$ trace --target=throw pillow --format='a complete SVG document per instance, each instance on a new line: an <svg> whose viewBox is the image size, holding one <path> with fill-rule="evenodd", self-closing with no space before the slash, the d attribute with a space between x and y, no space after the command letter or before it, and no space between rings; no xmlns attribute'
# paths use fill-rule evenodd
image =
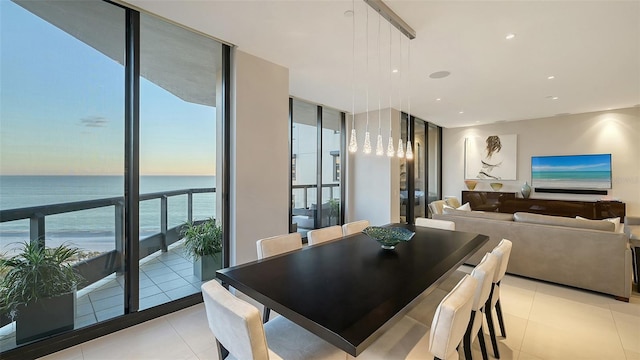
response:
<svg viewBox="0 0 640 360"><path fill-rule="evenodd" d="M623 233L624 231L624 227L622 223L621 225L620 218L621 217L617 217L613 218L610 218L602 219L602 221L608 221L614 223L615 227L614 231L619 233ZM583 220L589 220L591 219L583 218L585 217L576 216L576 219Z"/></svg>
<svg viewBox="0 0 640 360"><path fill-rule="evenodd" d="M454 209L464 211L471 211L470 205L468 202L459 207L455 208L445 204L443 205L443 209Z"/></svg>

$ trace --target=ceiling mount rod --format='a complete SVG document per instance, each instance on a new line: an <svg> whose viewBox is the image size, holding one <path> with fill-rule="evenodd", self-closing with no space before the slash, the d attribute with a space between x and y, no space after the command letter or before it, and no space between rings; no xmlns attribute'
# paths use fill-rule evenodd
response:
<svg viewBox="0 0 640 360"><path fill-rule="evenodd" d="M406 36L411 40L416 37L416 32L401 18L392 10L381 0L364 0L365 4L366 3L378 12L394 26Z"/></svg>

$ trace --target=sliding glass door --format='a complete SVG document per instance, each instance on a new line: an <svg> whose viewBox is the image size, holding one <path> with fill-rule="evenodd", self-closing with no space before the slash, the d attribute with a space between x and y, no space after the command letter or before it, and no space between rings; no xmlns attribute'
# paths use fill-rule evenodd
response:
<svg viewBox="0 0 640 360"><path fill-rule="evenodd" d="M300 232L304 238L307 232L313 229L335 225L342 224L343 220L342 190L343 186L343 140L344 113L296 99L290 99L291 139L291 232Z"/></svg>
<svg viewBox="0 0 640 360"><path fill-rule="evenodd" d="M428 210L428 204L432 201L442 198L441 175L441 128L418 118L412 117L410 122L406 113L401 114L401 136L406 144L406 139L411 139L412 147L414 155L413 159L400 158L400 214L401 222L414 223L416 217L430 217L431 215Z"/></svg>
<svg viewBox="0 0 640 360"><path fill-rule="evenodd" d="M224 219L215 209L229 210L216 193L216 165L224 162L216 144L225 139L216 132L218 121L225 121L223 128L228 128L228 116L217 102L227 97L217 89L229 90L229 46L152 16L105 1L0 1L1 49L0 124L0 256L5 258L33 254L47 255L50 249L61 245L78 250L62 264L71 266L81 276L67 288L63 307L45 306L42 314L31 315L32 303L15 302L15 307L5 300L9 294L26 293L46 282L5 281L17 265L0 268L0 351L0 359L39 357L52 349L73 345L122 328L201 302L200 285L205 279L198 275L193 264L198 260L184 252L183 230L186 223L199 224L209 219L221 225ZM66 323L59 325L47 315L64 315ZM35 323L36 332L23 333Z"/></svg>

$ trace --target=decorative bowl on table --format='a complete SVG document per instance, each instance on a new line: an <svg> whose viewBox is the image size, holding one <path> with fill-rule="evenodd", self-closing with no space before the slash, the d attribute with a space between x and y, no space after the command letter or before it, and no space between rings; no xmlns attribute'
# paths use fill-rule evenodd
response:
<svg viewBox="0 0 640 360"><path fill-rule="evenodd" d="M501 183L494 182L496 183L490 183L491 188L495 191L498 191L502 188L503 184Z"/></svg>
<svg viewBox="0 0 640 360"><path fill-rule="evenodd" d="M382 227L370 226L365 228L362 232L380 243L382 248L390 250L395 248L395 246L402 241L407 241L411 239L415 233L407 229L399 227Z"/></svg>

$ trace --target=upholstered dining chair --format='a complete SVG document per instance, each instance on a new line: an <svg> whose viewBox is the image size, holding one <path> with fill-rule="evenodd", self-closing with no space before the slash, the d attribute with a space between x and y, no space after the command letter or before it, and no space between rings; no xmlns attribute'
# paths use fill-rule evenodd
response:
<svg viewBox="0 0 640 360"><path fill-rule="evenodd" d="M258 259L262 259L287 252L297 250L302 248L302 239L300 233L290 233L261 239L256 242Z"/></svg>
<svg viewBox="0 0 640 360"><path fill-rule="evenodd" d="M290 233L261 239L256 242L258 259L263 259L272 256L277 255L291 251L297 250L302 248L302 239L300 233ZM263 322L267 322L269 320L270 310L266 305L263 312Z"/></svg>
<svg viewBox="0 0 640 360"><path fill-rule="evenodd" d="M499 263L496 270L492 283L492 289L485 305L485 314L494 352L496 358L500 358L494 323L492 313L495 310L498 320L501 332L503 337L506 338L506 334L500 300L500 283L506 272L512 246L512 242L506 239L502 239L498 245L490 252L497 257Z"/></svg>
<svg viewBox="0 0 640 360"><path fill-rule="evenodd" d="M428 207L432 214L442 214L443 212L443 207L446 203L445 200L435 200L428 204Z"/></svg>
<svg viewBox="0 0 640 360"><path fill-rule="evenodd" d="M226 359L251 359L258 360L281 359L346 359L346 353L281 316L275 318L263 326L258 309L252 305L236 297L228 291L216 280L211 280L201 286L208 323L215 338L218 351L218 358L222 360L221 345L230 352Z"/></svg>
<svg viewBox="0 0 640 360"><path fill-rule="evenodd" d="M484 338L484 333L482 329L483 321L483 315L484 307L488 299L491 292L492 285L496 270L499 264L498 257L488 252L476 267L475 267L470 275L478 281L478 286L474 298L471 315L470 322L464 337L464 344L465 360L472 360L471 344L478 338L482 354L483 360L488 360L486 345Z"/></svg>
<svg viewBox="0 0 640 360"><path fill-rule="evenodd" d="M366 228L369 227L370 223L368 220L359 220L361 221L356 221L347 223L343 225L342 224L342 228L343 236L345 236L360 232Z"/></svg>
<svg viewBox="0 0 640 360"><path fill-rule="evenodd" d="M342 227L339 225L335 225L333 226L317 229L312 230L307 233L308 243L310 246L319 244L328 241L342 237L343 235Z"/></svg>
<svg viewBox="0 0 640 360"><path fill-rule="evenodd" d="M423 218L420 217L415 219L415 225L417 226L434 228L446 230L455 230L455 223L452 221L435 219Z"/></svg>
<svg viewBox="0 0 640 360"><path fill-rule="evenodd" d="M433 320L429 340L429 351L433 354L434 359L445 360L451 360L460 358L456 348L462 341L469 323L471 316L471 311L478 282L474 277L467 275L456 285L452 291L447 294L437 307Z"/></svg>

